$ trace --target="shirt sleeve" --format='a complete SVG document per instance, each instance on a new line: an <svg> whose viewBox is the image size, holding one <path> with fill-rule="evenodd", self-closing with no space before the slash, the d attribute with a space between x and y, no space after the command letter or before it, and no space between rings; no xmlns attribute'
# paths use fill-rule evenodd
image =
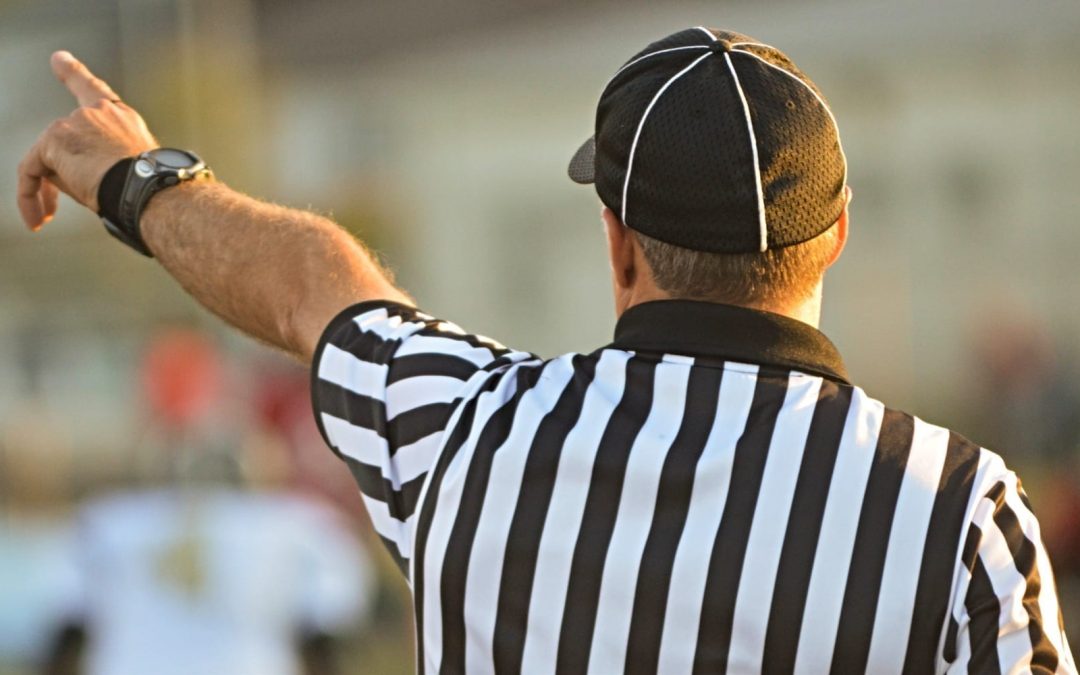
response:
<svg viewBox="0 0 1080 675"><path fill-rule="evenodd" d="M454 324L436 319L409 306L386 301L360 303L339 314L327 327L316 350L312 366L312 400L317 424L327 444L347 465L358 484L372 523L401 569L406 572L411 554L413 528L421 489L442 448L445 431L453 413L474 385L496 374L503 367L535 356L511 350L485 337L469 334Z"/></svg>
<svg viewBox="0 0 1080 675"><path fill-rule="evenodd" d="M986 491L976 505L961 556L960 584L946 634L944 650L950 673L1077 673L1065 634L1053 572L1040 535L1039 524L1016 475L1009 473Z"/></svg>

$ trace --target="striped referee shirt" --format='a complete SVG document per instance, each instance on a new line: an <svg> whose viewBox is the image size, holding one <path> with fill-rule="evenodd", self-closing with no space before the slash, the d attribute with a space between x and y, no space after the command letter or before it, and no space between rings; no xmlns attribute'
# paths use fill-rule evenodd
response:
<svg viewBox="0 0 1080 675"><path fill-rule="evenodd" d="M345 310L326 329L313 364L313 400L321 432L357 480L375 528L409 579L414 599L419 672L424 673L998 673L1076 673L1065 637L1051 568L1025 493L998 456L949 431L885 406L850 384L834 346L817 329L779 315L710 303L664 300L635 306L621 316L611 346L548 360L505 347L400 304L370 301Z"/></svg>

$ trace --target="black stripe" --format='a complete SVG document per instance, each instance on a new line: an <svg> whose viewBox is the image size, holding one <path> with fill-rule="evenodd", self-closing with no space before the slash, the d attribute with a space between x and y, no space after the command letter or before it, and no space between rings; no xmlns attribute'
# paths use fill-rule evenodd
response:
<svg viewBox="0 0 1080 675"><path fill-rule="evenodd" d="M391 481L385 478L380 467L369 465L346 456L345 462L361 492L371 498L385 502L392 517L404 522L414 511L427 474L422 474L402 484L399 489L395 490Z"/></svg>
<svg viewBox="0 0 1080 675"><path fill-rule="evenodd" d="M431 376L456 378L462 380L467 380L480 368L471 361L452 354L438 353L421 353L413 355L402 356L394 359L387 375L387 386L392 384L415 377Z"/></svg>
<svg viewBox="0 0 1080 675"><path fill-rule="evenodd" d="M763 672L789 672L793 670L803 621L808 589L828 495L834 487L831 482L842 436L852 400L852 388L826 380L822 384L810 426L792 502L786 531L779 561L764 645ZM843 491L849 487L841 485L834 488Z"/></svg>
<svg viewBox="0 0 1080 675"><path fill-rule="evenodd" d="M433 403L410 409L400 413L388 422L386 426L386 435L390 449L391 456L400 448L411 444L429 435L443 430L455 407L461 399L455 399L445 403Z"/></svg>
<svg viewBox="0 0 1080 675"><path fill-rule="evenodd" d="M729 653L736 597L745 557L746 549L773 432L787 392L788 377L761 373L758 377L746 425L736 447L731 471L729 492L711 552L694 659L693 674L726 672Z"/></svg>
<svg viewBox="0 0 1080 675"><path fill-rule="evenodd" d="M354 319L376 308L359 309L350 308L338 315L327 328L322 338L325 343L331 344L363 361L379 364L388 364L403 341L399 338L385 339L374 332L361 329ZM399 318L405 323L416 322L415 313L410 311L396 312L388 308L387 318Z"/></svg>
<svg viewBox="0 0 1080 675"><path fill-rule="evenodd" d="M579 357L574 358L574 378L564 390L553 408L540 423L529 452L521 482L521 490L507 537L493 641L495 672L512 675L520 673L533 585L542 533L550 505L565 440L580 418L586 393L594 377L598 357Z"/></svg>
<svg viewBox="0 0 1080 675"><path fill-rule="evenodd" d="M981 541L981 532L977 526L970 524L961 555L961 565L970 573L973 569L978 548ZM943 657L946 662L951 663L955 661L958 655L958 640L959 626L954 616L949 616L949 625L943 650Z"/></svg>
<svg viewBox="0 0 1080 675"><path fill-rule="evenodd" d="M1044 668L1048 672L1054 672L1058 664L1058 653L1044 631L1039 596L1041 589L1041 580L1037 565L1037 550L1034 544L1024 533L1018 517L1002 497L998 502L998 507L994 515L994 521L1005 539L1017 570L1027 582L1022 603L1029 617L1028 630L1033 651L1031 663L1032 669Z"/></svg>
<svg viewBox="0 0 1080 675"><path fill-rule="evenodd" d="M442 431L459 399L448 402L433 403L406 410L387 422L385 403L378 399L357 393L339 385L323 380L318 380L315 385L315 393L318 398L318 412L325 413L373 431L388 440L391 456L399 448L415 442L433 433Z"/></svg>
<svg viewBox="0 0 1080 675"><path fill-rule="evenodd" d="M952 664L957 658L957 642L959 629L959 625L954 617L950 613L943 649L943 658L948 664Z"/></svg>
<svg viewBox="0 0 1080 675"><path fill-rule="evenodd" d="M402 556L395 542L387 537L377 533L383 544L385 549L390 556L394 563L407 578L408 574L408 560Z"/></svg>
<svg viewBox="0 0 1080 675"><path fill-rule="evenodd" d="M913 439L914 419L906 414L886 408L880 432L874 461L868 478L859 519L839 623L841 629L834 649L831 672L837 674L864 672L866 669L888 543L898 497Z"/></svg>
<svg viewBox="0 0 1080 675"><path fill-rule="evenodd" d="M375 431L379 436L386 437L386 410L384 401L357 393L339 385L323 380L317 380L313 392L318 402L317 417L320 412L345 420L354 425L363 427Z"/></svg>
<svg viewBox="0 0 1080 675"><path fill-rule="evenodd" d="M956 433L950 433L945 460L926 534L903 672L912 675L934 671L939 641L949 607L950 591L955 574L958 551L979 460L980 449Z"/></svg>
<svg viewBox="0 0 1080 675"><path fill-rule="evenodd" d="M609 419L597 450L582 520L573 556L558 646L556 669L560 674L569 675L586 672L594 633L602 574L622 492L629 452L653 404L653 387L657 361L634 356L627 362L625 387L620 401Z"/></svg>
<svg viewBox="0 0 1080 675"><path fill-rule="evenodd" d="M693 368L690 373L687 385L687 395L681 425L665 458L659 481L654 514L641 559L630 625L625 670L627 674L655 673L658 667L660 646L675 554L686 522L698 462L704 451L715 419L723 370L716 368ZM711 489L710 485L698 489Z"/></svg>
<svg viewBox="0 0 1080 675"><path fill-rule="evenodd" d="M972 569L972 576L965 602L965 606L969 619L968 631L971 653L968 672L983 675L1001 675L997 650L997 639L999 631L1000 604L982 560L976 556ZM979 528L972 527L977 532Z"/></svg>
<svg viewBox="0 0 1080 675"><path fill-rule="evenodd" d="M494 359L509 352L506 348L497 348L489 342L483 341L480 336L441 330L436 326L445 322L430 318L422 318L420 311L408 306L378 301L374 303L361 303L342 312L331 324L332 334L329 339L338 347L367 360L383 363L389 363L389 357L401 343L401 339L385 340L373 332L361 330L353 319L375 309L386 308L388 318L400 318L403 324L418 324L415 331L405 338L421 335L428 337L441 338L464 343L472 347L482 348L490 352ZM385 355L384 358L364 356L371 353L365 349L376 349L379 355Z"/></svg>
<svg viewBox="0 0 1080 675"><path fill-rule="evenodd" d="M492 465L496 452L509 436L519 404L524 396L531 391L541 376L543 367L521 367L516 372L517 388L511 399L492 415L480 433L464 481L461 499L448 541L441 574L440 600L442 623L442 658L440 671L441 675L455 675L465 673L465 651L466 633L464 604L468 568L477 529L486 496ZM503 508L507 505L495 504L489 508Z"/></svg>
<svg viewBox="0 0 1080 675"><path fill-rule="evenodd" d="M472 427L476 410L481 394L489 392L500 382L501 378L492 376L476 394L466 402L460 417L449 434L446 444L432 473L426 499L421 507L416 526L415 544L413 554L413 591L416 637L418 675L424 675L425 669L424 636L423 638L424 614L423 601L424 597L425 577L423 569L427 541L443 478L450 463L467 439Z"/></svg>

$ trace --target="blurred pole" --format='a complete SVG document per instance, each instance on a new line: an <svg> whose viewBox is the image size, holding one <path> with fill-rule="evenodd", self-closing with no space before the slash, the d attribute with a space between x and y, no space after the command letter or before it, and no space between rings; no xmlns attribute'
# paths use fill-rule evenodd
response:
<svg viewBox="0 0 1080 675"><path fill-rule="evenodd" d="M261 190L267 177L266 123L273 111L266 109L265 84L259 70L259 51L256 6L252 0L117 0L121 76L129 95L165 144L183 145L197 151L213 165L218 174L242 189Z"/></svg>

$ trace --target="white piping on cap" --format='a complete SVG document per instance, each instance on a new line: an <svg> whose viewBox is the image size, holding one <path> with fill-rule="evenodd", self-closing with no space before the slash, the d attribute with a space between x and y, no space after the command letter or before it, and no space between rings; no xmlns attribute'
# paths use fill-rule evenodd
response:
<svg viewBox="0 0 1080 675"><path fill-rule="evenodd" d="M695 49L708 49L708 45L692 45L686 46L663 49L643 55L627 63L614 73L601 91L605 91L612 81L625 70L645 59L658 55L671 52Z"/></svg>
<svg viewBox="0 0 1080 675"><path fill-rule="evenodd" d="M760 47L768 49L775 51L781 51L773 47L764 43L754 42L737 42L729 44L733 48L743 46L753 46Z"/></svg>
<svg viewBox="0 0 1080 675"><path fill-rule="evenodd" d="M759 250L764 253L768 248L768 235L766 219L764 196L761 177L757 144L751 116L746 97L728 52L724 52L724 57L737 89L742 105L750 139L753 159L755 183L759 215L759 229L760 243Z"/></svg>
<svg viewBox="0 0 1080 675"><path fill-rule="evenodd" d="M714 42L717 41L717 37L709 29L702 26L697 26L696 29L701 30L709 36L710 40Z"/></svg>
<svg viewBox="0 0 1080 675"><path fill-rule="evenodd" d="M846 157L843 149L837 122L830 108L824 100L813 87L793 73L785 69L773 64L750 51L738 49L733 49L732 51L751 56L767 66L776 70L784 74L793 79L809 91L824 109L833 124L836 135L838 147L843 161L843 168L844 170L842 182L846 186L848 167ZM757 43L740 43L754 45L776 50L770 46Z"/></svg>
<svg viewBox="0 0 1080 675"><path fill-rule="evenodd" d="M623 224L627 226L627 209L628 189L636 150L645 121L654 106L670 85L692 69L699 63L712 54L711 50L696 59L686 67L671 77L656 93L644 111L635 133L628 158L627 167L622 197L621 219Z"/></svg>

